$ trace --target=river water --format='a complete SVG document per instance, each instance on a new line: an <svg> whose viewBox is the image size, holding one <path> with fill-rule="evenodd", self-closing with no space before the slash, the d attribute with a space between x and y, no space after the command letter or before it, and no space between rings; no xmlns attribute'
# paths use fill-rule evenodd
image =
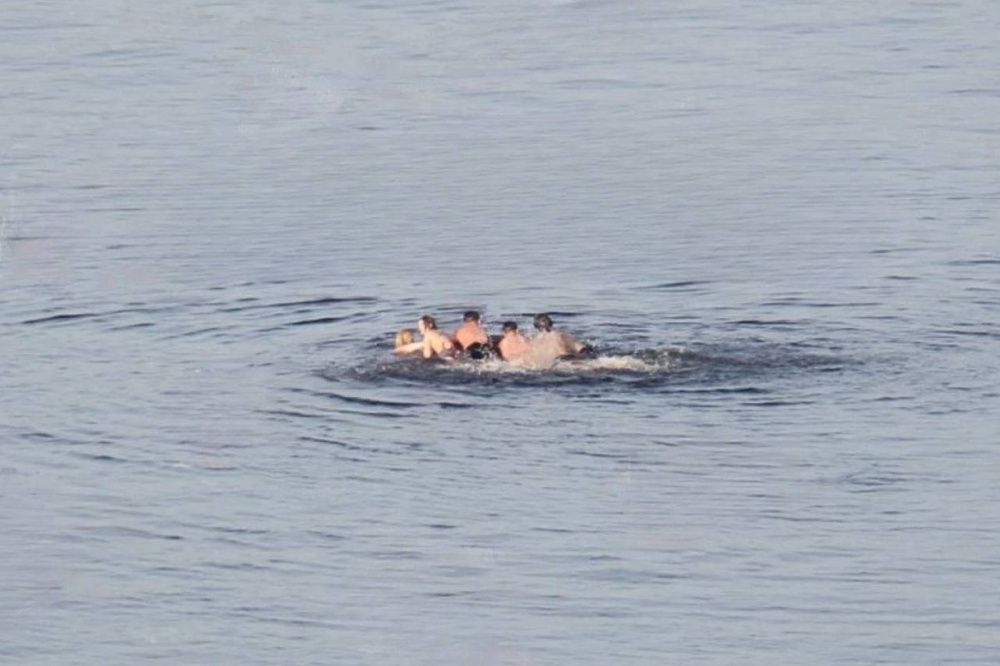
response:
<svg viewBox="0 0 1000 666"><path fill-rule="evenodd" d="M0 498L0 662L15 664L791 664L996 664L1000 659L1000 240L1000 5L984 0L907 2L567 1L269 2L12 1L0 9ZM548 373L512 371L497 364L447 366L392 359L392 334L428 312L450 330L468 308L480 309L490 328L543 311L600 351L597 361Z"/></svg>

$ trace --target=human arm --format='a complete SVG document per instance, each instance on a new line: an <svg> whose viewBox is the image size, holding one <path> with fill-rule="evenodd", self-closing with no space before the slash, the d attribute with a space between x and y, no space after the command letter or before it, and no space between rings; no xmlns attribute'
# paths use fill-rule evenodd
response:
<svg viewBox="0 0 1000 666"><path fill-rule="evenodd" d="M594 348L591 344L577 340L574 340L574 352L578 355L593 355L595 352Z"/></svg>
<svg viewBox="0 0 1000 666"><path fill-rule="evenodd" d="M581 342L571 335L561 331L562 342L565 348L572 351L570 352L575 355L586 353L592 351L592 347L588 344Z"/></svg>

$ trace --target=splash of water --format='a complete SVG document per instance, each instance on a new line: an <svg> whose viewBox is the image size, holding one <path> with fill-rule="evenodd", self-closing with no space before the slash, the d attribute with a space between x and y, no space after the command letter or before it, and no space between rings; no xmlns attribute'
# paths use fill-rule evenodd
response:
<svg viewBox="0 0 1000 666"><path fill-rule="evenodd" d="M532 368L496 359L481 361L459 361L441 365L443 369L455 372L470 372L478 374L505 374L530 376L549 374L558 374L562 375L623 372L646 373L669 371L669 358L645 359L630 355L608 355L593 358L557 361L552 367L542 368Z"/></svg>

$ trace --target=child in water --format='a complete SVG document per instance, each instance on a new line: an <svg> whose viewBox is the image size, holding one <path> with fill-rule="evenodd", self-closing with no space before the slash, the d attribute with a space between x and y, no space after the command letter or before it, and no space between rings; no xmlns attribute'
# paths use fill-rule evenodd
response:
<svg viewBox="0 0 1000 666"><path fill-rule="evenodd" d="M401 357L418 355L422 353L423 343L418 341L414 341L414 331L411 329L402 329L396 334L395 339L394 353Z"/></svg>

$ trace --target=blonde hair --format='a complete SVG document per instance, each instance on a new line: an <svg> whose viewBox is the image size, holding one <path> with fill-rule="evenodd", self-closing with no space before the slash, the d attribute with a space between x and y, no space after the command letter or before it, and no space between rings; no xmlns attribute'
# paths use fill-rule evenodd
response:
<svg viewBox="0 0 1000 666"><path fill-rule="evenodd" d="M414 341L414 331L411 329L402 329L395 335L395 347L398 348L410 344Z"/></svg>

